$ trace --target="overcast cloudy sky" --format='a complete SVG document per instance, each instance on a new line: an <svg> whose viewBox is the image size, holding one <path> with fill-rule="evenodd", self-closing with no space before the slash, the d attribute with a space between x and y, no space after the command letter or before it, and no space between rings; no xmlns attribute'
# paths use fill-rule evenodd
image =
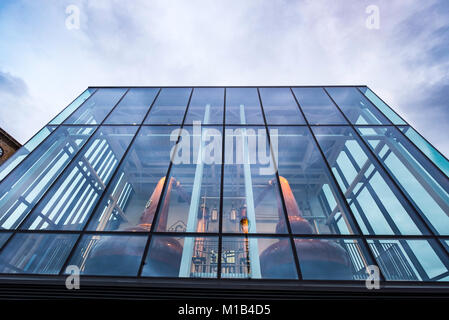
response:
<svg viewBox="0 0 449 320"><path fill-rule="evenodd" d="M367 84L419 131L444 153L449 155L449 0L392 0L379 1L371 0L316 0L312 1L274 0L198 0L173 1L169 0L87 1L37 0L21 1L0 0L0 126L23 143L88 86L109 85L235 85ZM66 28L66 7L74 4L80 9L80 29ZM380 13L380 29L373 30L366 27L368 5L377 5Z"/></svg>

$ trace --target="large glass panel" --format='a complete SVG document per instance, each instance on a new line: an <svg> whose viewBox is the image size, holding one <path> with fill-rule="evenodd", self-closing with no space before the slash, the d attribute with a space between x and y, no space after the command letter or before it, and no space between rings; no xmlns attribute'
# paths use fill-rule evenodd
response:
<svg viewBox="0 0 449 320"><path fill-rule="evenodd" d="M192 126L194 127L184 127L181 134L181 138L174 156L169 180L164 194L163 203L158 216L156 231L193 232L218 232L218 228L220 201L222 150L222 139L221 128Z"/></svg>
<svg viewBox="0 0 449 320"><path fill-rule="evenodd" d="M295 241L302 277L306 280L364 280L368 277L367 267L374 264L361 241L356 239L327 239L297 238Z"/></svg>
<svg viewBox="0 0 449 320"><path fill-rule="evenodd" d="M99 89L80 107L63 123L68 124L100 124L104 119L107 115L117 103L126 91L126 88L102 88L104 89Z"/></svg>
<svg viewBox="0 0 449 320"><path fill-rule="evenodd" d="M265 128L261 127L226 127L225 146L224 187L223 194L223 223L222 228L223 232L240 233L287 233L288 229L285 222L285 216L274 168L273 158ZM276 144L272 149L277 150Z"/></svg>
<svg viewBox="0 0 449 320"><path fill-rule="evenodd" d="M28 217L22 228L36 230L81 230L106 186L137 129L136 127L124 126L102 126L97 131L95 135L58 180L54 186L48 191L44 198Z"/></svg>
<svg viewBox="0 0 449 320"><path fill-rule="evenodd" d="M430 144L416 131L412 128L407 126L408 127L400 127L400 129L419 149L437 166L445 173L448 178L449 176L449 161L437 150Z"/></svg>
<svg viewBox="0 0 449 320"><path fill-rule="evenodd" d="M254 124L263 125L264 121L261 109L257 88L226 88L226 118L225 120L226 124Z"/></svg>
<svg viewBox="0 0 449 320"><path fill-rule="evenodd" d="M419 152L419 150L394 127L380 127L364 127L357 128L364 139L385 167L400 186L409 199L424 216L427 221L441 234L449 234L449 181L446 176L439 171L430 161Z"/></svg>
<svg viewBox="0 0 449 320"><path fill-rule="evenodd" d="M268 124L305 124L305 121L293 96L289 88L260 88L260 92L261 96L263 109L265 114L266 120Z"/></svg>
<svg viewBox="0 0 449 320"><path fill-rule="evenodd" d="M297 279L297 273L294 261L290 238L267 238L247 236L243 237L222 237L222 255L221 274L222 278L241 278L264 279Z"/></svg>
<svg viewBox="0 0 449 320"><path fill-rule="evenodd" d="M11 240L2 251L0 255L0 273L13 273L36 274L58 274L77 239L78 235L70 234L15 234Z"/></svg>
<svg viewBox="0 0 449 320"><path fill-rule="evenodd" d="M12 233L7 232L9 233L0 233L0 249L8 239L11 234Z"/></svg>
<svg viewBox="0 0 449 320"><path fill-rule="evenodd" d="M364 234L422 234L428 231L421 223L414 210L401 195L399 191L383 170L374 159L350 127L313 127L313 131L342 190Z"/></svg>
<svg viewBox="0 0 449 320"><path fill-rule="evenodd" d="M292 88L295 95L306 118L310 124L347 124L347 122L343 116L322 88Z"/></svg>
<svg viewBox="0 0 449 320"><path fill-rule="evenodd" d="M71 160L81 148L96 128L92 126L88 127L74 127L61 126L56 131L40 144L38 148L32 153L17 167L15 171L4 179L0 185L0 226L4 229L12 229L16 227L31 210L44 193L64 169Z"/></svg>
<svg viewBox="0 0 449 320"><path fill-rule="evenodd" d="M105 122L107 124L138 124L142 123L143 119L148 111L156 95L160 88L132 88L114 109L108 117Z"/></svg>
<svg viewBox="0 0 449 320"><path fill-rule="evenodd" d="M192 88L163 88L161 91L145 121L146 124L164 124L168 125L173 124L181 124L186 110L187 105L191 92Z"/></svg>
<svg viewBox="0 0 449 320"><path fill-rule="evenodd" d="M372 91L367 87L358 87L358 88L376 107L393 123L399 125L406 125L405 121L400 118L389 106L385 103Z"/></svg>
<svg viewBox="0 0 449 320"><path fill-rule="evenodd" d="M2 164L0 168L0 183L4 178L4 177L23 161L48 135L57 128L54 126L46 126L41 130L34 136L24 145Z"/></svg>
<svg viewBox="0 0 449 320"><path fill-rule="evenodd" d="M289 218L291 227L293 233L302 234L314 233L319 234L351 234L357 232L344 204L344 199L340 198L337 187L333 182L323 159L308 128L304 127L284 127L270 127L270 137L273 144L279 147L272 152L277 153L278 172L280 177L281 187Z"/></svg>
<svg viewBox="0 0 449 320"><path fill-rule="evenodd" d="M179 136L179 127L156 127L146 126L141 129L107 190L90 223L88 230L109 231L150 231L170 162L170 152Z"/></svg>
<svg viewBox="0 0 449 320"><path fill-rule="evenodd" d="M51 125L58 125L60 124L69 116L85 101L94 93L96 89L94 88L88 88L68 106L49 123Z"/></svg>
<svg viewBox="0 0 449 320"><path fill-rule="evenodd" d="M355 87L327 87L326 89L332 98L336 103L352 124L391 124L385 116Z"/></svg>
<svg viewBox="0 0 449 320"><path fill-rule="evenodd" d="M68 265L75 265L79 267L81 274L86 275L132 276L137 276L138 271L141 264L143 252L147 241L147 236L139 236L119 235L115 236L105 235L84 235L80 242L75 250L74 254Z"/></svg>
<svg viewBox="0 0 449 320"><path fill-rule="evenodd" d="M202 124L223 124L223 114L224 92L224 88L194 88L191 101L189 106L185 123L188 124L193 124L194 121L198 121Z"/></svg>
<svg viewBox="0 0 449 320"><path fill-rule="evenodd" d="M218 246L218 237L182 237L160 236L153 235L150 241L150 245L145 264L142 271L142 276L159 277L173 277L196 278L217 278Z"/></svg>
<svg viewBox="0 0 449 320"><path fill-rule="evenodd" d="M449 262L445 253L439 246L435 240L418 240L374 239L368 240L369 246L386 280L395 281L448 281L449 269Z"/></svg>

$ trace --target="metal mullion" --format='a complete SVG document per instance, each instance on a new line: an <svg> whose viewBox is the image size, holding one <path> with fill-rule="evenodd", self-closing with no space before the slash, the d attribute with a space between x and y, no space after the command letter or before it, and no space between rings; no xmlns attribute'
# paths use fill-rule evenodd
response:
<svg viewBox="0 0 449 320"><path fill-rule="evenodd" d="M221 279L222 251L222 240L223 218L224 214L223 207L224 183L224 174L225 158L225 154L226 120L226 96L227 92L225 86L224 91L223 116L222 133L222 156L221 173L220 205L219 228L218 244L217 263L217 279Z"/></svg>
<svg viewBox="0 0 449 320"><path fill-rule="evenodd" d="M260 105L262 114L264 121L264 125L269 145L270 154L273 162L279 195L281 199L282 206L284 213L284 217L287 228L289 238L291 246L293 256L298 278L299 281L303 280L303 278L296 247L295 241L291 227L285 202L284 197L282 190L278 169L278 164L276 163L272 148L272 146L269 131L267 121L259 88L257 88L257 91ZM279 235L276 236L279 237Z"/></svg>
<svg viewBox="0 0 449 320"><path fill-rule="evenodd" d="M159 197L158 202L156 209L150 229L148 233L148 238L146 244L144 248L140 265L137 273L137 277L142 277L141 272L142 274L144 264L148 254L149 248L154 231L158 216L160 212L163 201L164 203L165 192L168 184L167 181L169 180L172 166L174 164L171 158L170 161L165 178L161 193ZM194 88L190 87L191 91L187 104L180 128L182 131L189 109L194 90ZM174 158L176 153L177 147L181 138L181 131L180 131L172 153ZM150 109L148 113L145 117L144 122L149 115ZM156 101L156 97L154 101Z"/></svg>
<svg viewBox="0 0 449 320"><path fill-rule="evenodd" d="M121 166L127 155L138 135L142 127L143 127L141 122L133 137L127 147L116 167L113 171L111 178L101 194L100 195L97 202L93 208L82 230L77 231L79 235L64 263L60 270L59 274L62 275L70 260L74 254L76 249L82 238L86 234L94 234L87 231L89 225L94 216L97 209L106 195L110 185L118 173ZM115 108L121 101L128 92L129 92L130 88L128 88L124 95L106 116L103 121L104 122L115 109ZM147 116L155 102L161 90L160 87L157 93L144 118ZM120 126L126 126L125 124ZM94 233L98 235L98 232Z"/></svg>
<svg viewBox="0 0 449 320"><path fill-rule="evenodd" d="M24 144L23 143L22 147L24 146L29 142L40 132L45 128L49 126L55 127L56 128L34 148L27 156L6 175L0 182L0 183L4 181L10 175L30 156L51 136L52 136L54 132L58 130L61 126L64 126L63 123L57 124L52 124L48 123L43 127ZM98 91L98 89L94 89L96 90L77 108L69 115L68 116L63 122L69 117L77 110L89 99ZM59 114L60 114L72 103L78 98L82 95L82 93L79 95L70 103L59 113L49 122L53 121ZM84 93L87 89L82 92Z"/></svg>
<svg viewBox="0 0 449 320"><path fill-rule="evenodd" d="M41 197L36 203L33 208L34 209L41 203L48 193L52 188L60 180L58 179L62 177L63 171L70 167L70 166L77 158L77 157L84 148L88 146L92 138L94 137L105 120L126 95L129 90L129 87L124 93L117 103L113 106L109 112L100 124L96 127L94 131L89 137L83 145L83 147L79 149L71 160L67 164L61 172L56 178L53 182L42 195ZM27 222L31 215L32 209L25 217L17 227L16 227L14 233L18 230ZM11 240L14 237L10 237L0 248L0 252L4 251L3 250ZM83 127L83 125L78 125L79 128ZM87 98L82 105L88 100ZM94 95L93 93L89 98ZM80 239L81 235L77 238Z"/></svg>
<svg viewBox="0 0 449 320"><path fill-rule="evenodd" d="M371 165L375 168L374 169L369 176L370 177L365 177L366 172L364 173L360 182L363 184L356 194L352 189L352 193L354 194L354 201L365 187L378 207L385 219L388 224L394 233L397 234L401 233L395 222L392 218L375 191L369 180L373 177L375 173L381 174L381 170L377 169L375 165L374 166L367 155L366 163L370 163L367 169L368 170ZM343 150L346 154L350 162L357 172L361 172L361 168L356 161L352 155L345 145ZM362 210L359 215L364 211Z"/></svg>
<svg viewBox="0 0 449 320"><path fill-rule="evenodd" d="M449 252L447 252L442 243L438 241L437 234L433 232L433 228L426 223L423 217L420 212L418 212L411 202L396 182L392 177L388 171L383 168L382 164L374 153L368 145L361 136L354 125L349 122L349 126L350 125L355 134L365 147L365 149L368 149L368 153L374 158L374 160L383 170L392 183L399 192L406 202L423 225L425 229L429 232L437 242L440 247L446 255L449 260ZM337 103L333 99L324 87L325 91L331 100L337 108L341 111ZM347 121L347 116L343 115Z"/></svg>
<svg viewBox="0 0 449 320"><path fill-rule="evenodd" d="M407 125L409 125L407 121L401 116L392 108L381 98L370 88L366 86L376 97L380 100L395 114ZM376 109L387 118L388 118L366 95L359 89L359 86L355 86L356 89L366 98L367 98ZM392 121L389 119L392 124L396 126L396 124Z"/></svg>
<svg viewBox="0 0 449 320"><path fill-rule="evenodd" d="M378 263L369 247L369 245L355 216L350 207L347 199L340 187L337 180L327 159L309 123L304 114L299 102L294 94L294 93L291 87L290 90L293 95L295 101L300 111L303 115L308 126L309 133L310 133L321 156L328 170L329 175L331 178L335 187L336 191L341 199L342 205L346 210L345 214L347 213L351 218L353 226L356 230L359 237L364 245L372 263ZM381 269L379 267L380 280L383 281L386 279ZM348 119L338 107L338 110L343 116L350 126L350 122ZM328 96L329 95L323 86L323 89ZM346 128L349 125L345 125Z"/></svg>
<svg viewBox="0 0 449 320"><path fill-rule="evenodd" d="M434 161L429 158L405 133L401 130L400 131L400 127L408 127L413 130L427 143L442 156L445 160L449 162L448 158L444 155L437 149L435 147L410 125L404 126L406 125L402 125L398 126L395 126L395 128L399 133L401 135L411 144L411 146L415 148L419 154L423 156L436 170L447 179L449 179L447 175L442 170L442 169L437 166Z"/></svg>
<svg viewBox="0 0 449 320"><path fill-rule="evenodd" d="M60 123L58 124L56 124L56 126L60 126L61 125L77 111L82 106L98 91L98 87L94 87L94 92L88 97L73 111ZM84 92L90 88L88 87L71 102L60 112L54 117L50 121L48 124L48 125L61 114L63 113L65 109L78 99Z"/></svg>

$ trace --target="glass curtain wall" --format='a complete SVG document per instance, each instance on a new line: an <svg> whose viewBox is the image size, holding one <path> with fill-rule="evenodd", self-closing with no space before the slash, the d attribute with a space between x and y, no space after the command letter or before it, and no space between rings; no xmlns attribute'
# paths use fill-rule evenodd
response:
<svg viewBox="0 0 449 320"><path fill-rule="evenodd" d="M76 265L85 276L229 279L279 279L295 281L363 281L368 277L367 266L379 266L381 281L449 282L449 162L369 88L351 86L305 87L194 87L88 88L6 162L0 168L0 274L66 274L68 265Z"/></svg>

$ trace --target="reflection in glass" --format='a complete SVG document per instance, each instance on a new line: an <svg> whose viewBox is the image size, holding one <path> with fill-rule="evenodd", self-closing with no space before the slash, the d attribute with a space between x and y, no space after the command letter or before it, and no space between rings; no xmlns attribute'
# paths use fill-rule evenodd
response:
<svg viewBox="0 0 449 320"><path fill-rule="evenodd" d="M142 272L142 276L159 277L173 277L196 278L217 278L218 248L218 237L181 237L159 236L154 235L151 239L148 254Z"/></svg>
<svg viewBox="0 0 449 320"><path fill-rule="evenodd" d="M8 239L11 234L12 233L7 232L9 233L0 233L0 249Z"/></svg>
<svg viewBox="0 0 449 320"><path fill-rule="evenodd" d="M300 88L292 88L292 89L305 116L310 124L348 124L341 113L333 103L322 88L318 87Z"/></svg>
<svg viewBox="0 0 449 320"><path fill-rule="evenodd" d="M96 91L96 89L94 88L88 88L68 106L49 123L49 125L58 125L60 124L70 115Z"/></svg>
<svg viewBox="0 0 449 320"><path fill-rule="evenodd" d="M31 210L44 193L55 180L71 160L81 148L96 128L94 127L73 127L61 126L51 135L44 141L16 168L14 172L5 178L0 186L0 226L5 229L12 229L16 227Z"/></svg>
<svg viewBox="0 0 449 320"><path fill-rule="evenodd" d="M259 238L248 236L243 237L223 237L222 242L222 278L242 278L265 279L297 279L297 274L293 256L291 243L289 238Z"/></svg>
<svg viewBox="0 0 449 320"><path fill-rule="evenodd" d="M445 173L448 178L449 176L449 161L437 150L431 145L416 131L412 128L407 126L408 127L400 127L400 129L426 156L437 166Z"/></svg>
<svg viewBox="0 0 449 320"><path fill-rule="evenodd" d="M151 227L165 180L170 161L170 152L179 134L179 127L142 127L127 154L115 177L106 191L105 196L98 207L88 228L89 230L108 231L149 231Z"/></svg>
<svg viewBox="0 0 449 320"><path fill-rule="evenodd" d="M265 128L261 127L230 127L226 128L225 145L224 187L223 194L223 232L240 233L244 232L241 225L242 219L248 219L249 233L286 233L285 214L283 208L274 168L273 159Z"/></svg>
<svg viewBox="0 0 449 320"><path fill-rule="evenodd" d="M400 118L390 107L386 104L372 91L367 87L358 87L359 90L378 108L393 124L400 125L406 125L405 121Z"/></svg>
<svg viewBox="0 0 449 320"><path fill-rule="evenodd" d="M241 118L244 117L246 121L246 124L252 124L263 125L264 121L261 109L258 95L257 88L226 88L226 118L225 120L226 124L241 124Z"/></svg>
<svg viewBox="0 0 449 320"><path fill-rule="evenodd" d="M449 182L447 178L420 153L418 149L403 136L400 131L393 127L377 127L360 127L358 130L384 167L388 170L410 200L438 232L444 234L449 234Z"/></svg>
<svg viewBox="0 0 449 320"><path fill-rule="evenodd" d="M99 275L122 276L136 276L140 266L145 245L147 240L147 236L136 236L120 235L116 236L102 235L84 235L77 247L68 265L77 265L80 269L80 273L86 275Z"/></svg>
<svg viewBox="0 0 449 320"><path fill-rule="evenodd" d="M192 89L190 88L163 88L160 93L156 100L147 117L144 123L147 124L163 124L168 125L177 124L181 124L186 110L187 105Z"/></svg>
<svg viewBox="0 0 449 320"><path fill-rule="evenodd" d="M365 280L368 275L366 267L373 264L367 253L366 249L360 240L352 239L315 239L297 238L295 241L302 277L307 280Z"/></svg>
<svg viewBox="0 0 449 320"><path fill-rule="evenodd" d="M108 117L105 122L107 124L140 124L148 111L156 95L160 88L132 88L114 109Z"/></svg>
<svg viewBox="0 0 449 320"><path fill-rule="evenodd" d="M58 274L69 254L78 236L70 234L15 234L11 240L3 250L0 255L0 273L14 273L37 274Z"/></svg>
<svg viewBox="0 0 449 320"><path fill-rule="evenodd" d="M194 121L199 121L203 124L223 124L223 114L224 92L224 88L195 88L193 91L192 98L189 106L185 123L188 124L193 124Z"/></svg>
<svg viewBox="0 0 449 320"><path fill-rule="evenodd" d="M100 124L104 119L107 115L117 103L126 91L126 88L103 88L97 90L90 99L89 99L72 114L64 123L67 124Z"/></svg>
<svg viewBox="0 0 449 320"><path fill-rule="evenodd" d="M205 127L201 128L195 127L185 127L182 132L181 139L173 159L173 164L163 199L163 204L158 215L156 231L191 232L218 232L219 209L220 203L221 170L222 156L222 142L221 127Z"/></svg>
<svg viewBox="0 0 449 320"><path fill-rule="evenodd" d="M385 116L358 90L354 87L327 87L326 90L352 124L391 124Z"/></svg>
<svg viewBox="0 0 449 320"><path fill-rule="evenodd" d="M369 246L386 280L395 281L446 281L449 274L449 262L447 257L435 240L406 240L384 239L373 239L368 241Z"/></svg>
<svg viewBox="0 0 449 320"><path fill-rule="evenodd" d="M313 131L342 190L364 234L421 234L427 232L413 210L402 196L381 167L375 161L351 128L347 127L313 127Z"/></svg>
<svg viewBox="0 0 449 320"><path fill-rule="evenodd" d="M81 230L102 193L136 131L137 127L125 126L102 126L97 131L94 136L56 183L47 193L44 198L28 217L22 228L36 230Z"/></svg>
<svg viewBox="0 0 449 320"><path fill-rule="evenodd" d="M280 177L281 187L289 218L291 227L293 233L302 234L314 233L319 234L350 234L355 232L353 224L344 204L344 200L340 199L337 192L338 188L333 182L323 159L308 129L304 127L270 127L271 141L278 140L278 170Z"/></svg>
<svg viewBox="0 0 449 320"><path fill-rule="evenodd" d="M52 132L57 128L54 126L47 126L41 130L34 136L24 145L18 150L0 166L0 181L2 181L6 175L10 172L24 160L43 140L49 136L51 132Z"/></svg>
<svg viewBox="0 0 449 320"><path fill-rule="evenodd" d="M293 96L289 88L260 88L260 92L261 96L263 109L265 113L267 124L305 124L305 121Z"/></svg>

